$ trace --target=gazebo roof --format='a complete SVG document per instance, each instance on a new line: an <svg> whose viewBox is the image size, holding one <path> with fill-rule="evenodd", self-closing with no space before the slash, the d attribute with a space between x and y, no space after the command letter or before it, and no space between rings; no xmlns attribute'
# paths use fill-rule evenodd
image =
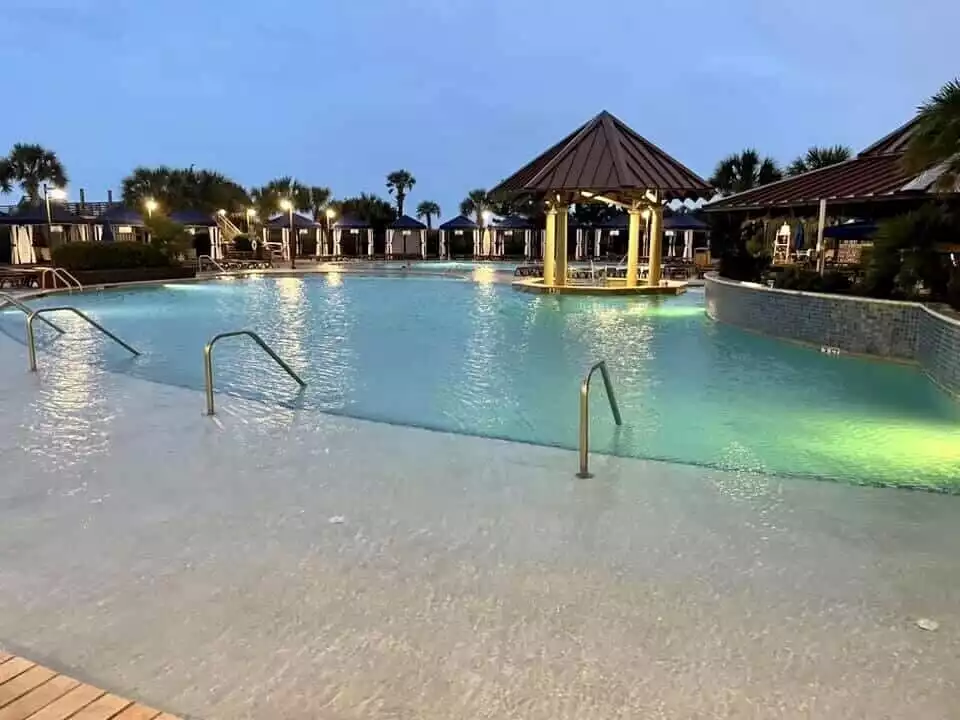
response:
<svg viewBox="0 0 960 720"><path fill-rule="evenodd" d="M298 229L312 229L320 227L318 223L298 213L294 212L292 215L293 221L293 226ZM291 223L289 214L285 213L268 221L267 226L271 228L289 228Z"/></svg>
<svg viewBox="0 0 960 720"><path fill-rule="evenodd" d="M659 191L670 197L699 197L711 194L711 189L707 182L658 147L641 136L607 111L603 111L494 188L490 194L512 194L585 191L600 193L618 193L641 194L648 190Z"/></svg>
<svg viewBox="0 0 960 720"><path fill-rule="evenodd" d="M537 229L537 226L531 222L528 218L517 215L511 215L495 221L493 224L496 229Z"/></svg>
<svg viewBox="0 0 960 720"><path fill-rule="evenodd" d="M472 229L477 229L479 226L471 219L463 215L460 215L440 225L438 229L443 230Z"/></svg>
<svg viewBox="0 0 960 720"><path fill-rule="evenodd" d="M23 205L19 207L12 213L0 218L0 223L11 225L45 225L48 221L45 205L40 205ZM85 224L87 221L58 204L50 203L50 222L60 225L67 224Z"/></svg>
<svg viewBox="0 0 960 720"><path fill-rule="evenodd" d="M367 229L372 228L372 224L362 219L349 216L339 218L333 226L337 228L354 229Z"/></svg>
<svg viewBox="0 0 960 720"><path fill-rule="evenodd" d="M182 225L200 227L211 227L217 224L214 214L194 209L175 210L169 214L169 219Z"/></svg>
<svg viewBox="0 0 960 720"><path fill-rule="evenodd" d="M99 216L96 221L103 224L108 223L120 225L139 226L144 226L144 220L142 215L137 211L125 206L115 206L110 208Z"/></svg>
<svg viewBox="0 0 960 720"><path fill-rule="evenodd" d="M426 229L426 225L423 223L405 214L396 219L394 222L389 225L389 229L400 230L408 229L411 230L421 230Z"/></svg>

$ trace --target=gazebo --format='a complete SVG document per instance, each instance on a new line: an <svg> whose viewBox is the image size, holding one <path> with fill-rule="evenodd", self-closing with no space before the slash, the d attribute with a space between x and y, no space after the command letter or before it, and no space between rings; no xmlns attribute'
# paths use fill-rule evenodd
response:
<svg viewBox="0 0 960 720"><path fill-rule="evenodd" d="M98 242L121 241L143 241L146 236L144 219L138 211L125 206L113 206L97 217L93 229L94 240Z"/></svg>
<svg viewBox="0 0 960 720"><path fill-rule="evenodd" d="M50 248L58 244L73 242L85 242L89 239L87 221L58 204L51 204L49 218L45 205L23 205L11 214L0 217L0 223L11 227L11 264L31 264L39 261L47 263L50 259ZM38 246L38 241L46 243ZM49 232L46 231L49 224Z"/></svg>
<svg viewBox="0 0 960 720"><path fill-rule="evenodd" d="M342 217L333 225L333 256L338 257L372 257L374 250L374 236L372 224L362 219L351 217Z"/></svg>
<svg viewBox="0 0 960 720"><path fill-rule="evenodd" d="M426 251L427 229L425 224L407 215L402 215L389 226L386 231L385 248L385 253L388 259L395 257L402 257L406 258L415 257L426 258Z"/></svg>
<svg viewBox="0 0 960 720"><path fill-rule="evenodd" d="M683 260L693 260L695 247L709 247L708 236L710 228L709 224L692 214L686 213L672 215L665 218L664 225L666 240L667 257L675 258L681 253ZM702 243L695 245L695 239L697 232L704 236ZM682 248L678 242L681 232L683 239Z"/></svg>
<svg viewBox="0 0 960 720"><path fill-rule="evenodd" d="M189 233L194 236L193 246L197 256L208 255L216 260L222 258L222 235L214 214L199 210L190 209L172 211L169 216L170 220L184 226Z"/></svg>
<svg viewBox="0 0 960 720"><path fill-rule="evenodd" d="M462 214L439 226L439 254L441 258L447 258L461 254L466 255L466 237L470 236L471 247L475 249L477 245L477 237L479 233L479 227L477 223ZM463 238L462 252L458 253L453 245L460 245L457 240Z"/></svg>
<svg viewBox="0 0 960 720"><path fill-rule="evenodd" d="M492 256L503 257L511 253L507 253L508 245L518 254L521 248L525 259L530 260L542 255L542 244L541 231L527 218L516 215L511 215L494 222L492 226Z"/></svg>
<svg viewBox="0 0 960 720"><path fill-rule="evenodd" d="M626 288L637 288L639 277L640 238L643 213L650 217L650 259L647 287L660 287L664 203L674 199L698 198L712 194L711 188L704 180L608 112L604 111L496 186L490 193L496 197L534 196L543 199L546 205L543 287L561 288L567 285L567 260L569 207L572 203L601 202L622 208L628 212L628 242Z"/></svg>
<svg viewBox="0 0 960 720"><path fill-rule="evenodd" d="M316 246L313 253L305 253L309 255L319 255L321 225L313 220L296 212L291 214L285 213L273 218L266 223L263 229L263 240L266 245L276 245L272 238L279 234L279 243L282 249L283 260L290 260L290 239L291 219L296 238L295 252L297 257L305 256L302 251L303 239L313 229Z"/></svg>

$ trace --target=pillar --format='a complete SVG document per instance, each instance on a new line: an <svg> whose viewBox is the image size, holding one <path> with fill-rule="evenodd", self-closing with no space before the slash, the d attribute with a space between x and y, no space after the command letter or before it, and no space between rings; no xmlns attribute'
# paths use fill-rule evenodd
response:
<svg viewBox="0 0 960 720"><path fill-rule="evenodd" d="M627 287L636 287L638 279L639 269L640 239L641 223L642 225L641 211L635 208L629 210L628 241L626 284Z"/></svg>
<svg viewBox="0 0 960 720"><path fill-rule="evenodd" d="M368 257L372 258L374 254L374 245L373 230L368 228L367 233L368 253Z"/></svg>
<svg viewBox="0 0 960 720"><path fill-rule="evenodd" d="M569 206L564 204L557 208L556 224L555 253L556 260L555 273L555 284L562 286L567 285L568 245Z"/></svg>
<svg viewBox="0 0 960 720"><path fill-rule="evenodd" d="M531 234L530 230L524 230L524 257L526 260L530 260L532 256L531 239Z"/></svg>
<svg viewBox="0 0 960 720"><path fill-rule="evenodd" d="M684 231L684 259L690 260L693 259L693 253L694 233L691 229Z"/></svg>
<svg viewBox="0 0 960 720"><path fill-rule="evenodd" d="M552 285L556 284L556 248L557 210L552 204L546 211L546 221L544 247L543 252L544 274L544 285Z"/></svg>
<svg viewBox="0 0 960 720"><path fill-rule="evenodd" d="M659 286L661 278L661 259L663 243L663 208L659 203L651 210L650 221L650 251L649 264L648 285L653 286Z"/></svg>
<svg viewBox="0 0 960 720"><path fill-rule="evenodd" d="M594 258L599 258L601 253L601 241L602 231L599 227L594 230Z"/></svg>

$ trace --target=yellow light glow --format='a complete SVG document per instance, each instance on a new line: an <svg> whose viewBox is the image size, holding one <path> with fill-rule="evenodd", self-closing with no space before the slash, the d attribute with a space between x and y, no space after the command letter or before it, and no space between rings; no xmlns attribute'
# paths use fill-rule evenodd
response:
<svg viewBox="0 0 960 720"><path fill-rule="evenodd" d="M336 217L337 213L336 212L333 208L327 208L325 212L327 219L331 220Z"/></svg>
<svg viewBox="0 0 960 720"><path fill-rule="evenodd" d="M58 200L62 200L66 199L67 195L66 191L61 188L54 187L48 190L48 194L51 199Z"/></svg>
<svg viewBox="0 0 960 720"><path fill-rule="evenodd" d="M257 211L253 208L247 208L246 211L246 216L249 218L253 218L257 216Z"/></svg>
<svg viewBox="0 0 960 720"><path fill-rule="evenodd" d="M217 212L217 214L221 216L225 216L227 213L227 211L226 210L221 208Z"/></svg>
<svg viewBox="0 0 960 720"><path fill-rule="evenodd" d="M339 287L343 285L343 278L340 272L333 271L326 274L326 278L327 276L328 285L332 287Z"/></svg>
<svg viewBox="0 0 960 720"><path fill-rule="evenodd" d="M485 267L479 267L474 270L472 277L474 281L481 284L492 284L495 280L495 273L493 268Z"/></svg>
<svg viewBox="0 0 960 720"><path fill-rule="evenodd" d="M282 210L287 211L291 211L293 208L293 203L288 199L284 198L279 201L279 205Z"/></svg>
<svg viewBox="0 0 960 720"><path fill-rule="evenodd" d="M651 215L651 211L648 209L644 209L641 214L644 220L648 220L649 219Z"/></svg>
<svg viewBox="0 0 960 720"><path fill-rule="evenodd" d="M147 198L144 203L145 206L148 211L151 212L155 211L159 205L155 199L151 198Z"/></svg>

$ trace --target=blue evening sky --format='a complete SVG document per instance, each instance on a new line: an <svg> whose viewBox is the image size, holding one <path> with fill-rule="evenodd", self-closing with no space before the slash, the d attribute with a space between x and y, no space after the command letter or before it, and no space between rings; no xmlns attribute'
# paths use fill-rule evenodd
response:
<svg viewBox="0 0 960 720"><path fill-rule="evenodd" d="M721 156L751 145L786 162L811 144L845 143L859 149L909 118L919 103L960 70L960 4L954 0L691 0L682 3L665 0L231 0L0 0L0 62L8 92L0 125L0 153L17 141L37 141L57 151L70 171L72 200L82 186L91 200L103 199L136 164L194 165L220 170L248 187L288 173L307 183L331 186L338 197L367 190L385 195L384 174L402 166L419 180L409 203L436 199L449 218L469 188L490 186L604 108L706 177Z"/></svg>

